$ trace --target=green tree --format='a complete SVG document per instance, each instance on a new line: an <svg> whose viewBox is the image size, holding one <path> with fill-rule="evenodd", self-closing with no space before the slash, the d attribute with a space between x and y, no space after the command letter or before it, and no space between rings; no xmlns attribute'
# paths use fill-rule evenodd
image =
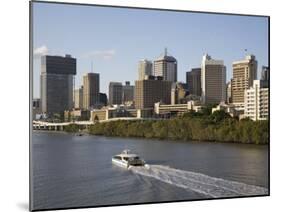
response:
<svg viewBox="0 0 281 212"><path fill-rule="evenodd" d="M66 125L64 129L66 132L78 132L79 130L79 126L76 124L68 124L70 125Z"/></svg>
<svg viewBox="0 0 281 212"><path fill-rule="evenodd" d="M229 114L222 110L218 110L214 112L210 115L210 118L213 122L218 123L226 119L232 118L231 117Z"/></svg>
<svg viewBox="0 0 281 212"><path fill-rule="evenodd" d="M240 121L234 118L233 118L223 111L217 111L207 116L200 113L187 113L180 117L173 118L168 120L137 120L132 121L126 120L113 121L100 123L98 122L91 126L89 130L90 133L96 135L114 136L127 137L134 137L155 138L162 139L185 140L213 141L230 142L250 143L261 144L267 144L269 141L269 134L268 121L253 121L248 119L244 119Z"/></svg>

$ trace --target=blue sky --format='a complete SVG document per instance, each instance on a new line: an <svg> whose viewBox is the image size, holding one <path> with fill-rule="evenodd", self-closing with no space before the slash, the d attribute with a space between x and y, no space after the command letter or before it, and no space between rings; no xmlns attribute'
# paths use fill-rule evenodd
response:
<svg viewBox="0 0 281 212"><path fill-rule="evenodd" d="M93 71L100 74L100 86L101 92L108 93L108 87L109 81L118 81L122 82L129 81L133 84L137 77L138 61L145 58L153 60L160 56L167 46L168 52L178 60L178 81L185 81L185 72L195 67L200 67L203 54L208 53L215 59L223 59L227 69L227 81L232 77L232 62L246 57L244 49L248 49L248 53L254 54L258 61L258 78L262 65L268 65L268 27L267 18L258 17L177 12L172 12L152 10L140 10L132 9L73 5L42 3L36 2L34 6L33 15L34 24L33 28L34 48L34 97L39 97L40 89L39 79L40 75L40 56L45 54L56 55L70 54L77 59L76 88L82 84L82 76L86 73L91 71L91 63L93 63Z"/></svg>

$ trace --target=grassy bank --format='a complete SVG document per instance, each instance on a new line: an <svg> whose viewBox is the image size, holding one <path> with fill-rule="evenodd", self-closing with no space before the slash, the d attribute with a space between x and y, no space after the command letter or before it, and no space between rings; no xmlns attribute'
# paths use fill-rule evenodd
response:
<svg viewBox="0 0 281 212"><path fill-rule="evenodd" d="M217 111L213 114L195 113L191 112L177 118L166 120L148 120L130 121L122 120L103 123L97 123L89 128L89 133L95 135L130 137L156 138L161 139L182 140L191 141L189 140L206 141L233 142L239 143L258 144L267 144L269 141L269 134L268 121L257 121L255 122L248 119L240 120L240 121L231 117L226 113L222 111Z"/></svg>

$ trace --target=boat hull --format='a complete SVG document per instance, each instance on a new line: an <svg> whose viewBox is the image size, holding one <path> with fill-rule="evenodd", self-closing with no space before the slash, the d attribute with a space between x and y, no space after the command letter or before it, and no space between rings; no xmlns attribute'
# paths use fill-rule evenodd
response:
<svg viewBox="0 0 281 212"><path fill-rule="evenodd" d="M146 164L142 161L138 163L133 163L131 164L125 161L112 158L112 163L113 163L121 167L128 168L128 169L132 166L145 166Z"/></svg>
<svg viewBox="0 0 281 212"><path fill-rule="evenodd" d="M116 159L112 159L112 163L113 163L121 167L128 168L129 168L129 164L121 160Z"/></svg>

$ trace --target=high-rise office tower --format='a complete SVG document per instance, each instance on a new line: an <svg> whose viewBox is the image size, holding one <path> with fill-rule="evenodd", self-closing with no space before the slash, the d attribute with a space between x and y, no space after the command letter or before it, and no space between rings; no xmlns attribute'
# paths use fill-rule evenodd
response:
<svg viewBox="0 0 281 212"><path fill-rule="evenodd" d="M104 93L99 93L99 103L104 106L107 105L107 95Z"/></svg>
<svg viewBox="0 0 281 212"><path fill-rule="evenodd" d="M244 105L244 100L245 90L250 88L253 84L253 81L257 79L257 62L254 55L247 55L244 60L237 61L233 62L232 66L233 68L233 77L231 81L231 86L232 92L231 90L232 98L232 103L237 106L241 105L242 109Z"/></svg>
<svg viewBox="0 0 281 212"><path fill-rule="evenodd" d="M139 80L143 80L144 79L146 75L152 75L152 62L148 60L144 59L144 60L139 61L138 70L138 78Z"/></svg>
<svg viewBox="0 0 281 212"><path fill-rule="evenodd" d="M122 104L122 87L123 87L121 82L110 82L109 85L109 104L111 105L118 104Z"/></svg>
<svg viewBox="0 0 281 212"><path fill-rule="evenodd" d="M231 93L232 91L231 86L231 82L228 82L226 85L226 102L228 103L232 103L232 97Z"/></svg>
<svg viewBox="0 0 281 212"><path fill-rule="evenodd" d="M253 85L253 86L248 89L245 90L245 98L244 103L245 101L244 111L244 115L255 121L258 120L266 120L268 119L269 109L269 92L268 88L267 81L263 80L254 80Z"/></svg>
<svg viewBox="0 0 281 212"><path fill-rule="evenodd" d="M223 60L217 60L213 59L207 54L203 56L203 58L201 68L201 74L202 100L203 104L217 104L221 102L221 101L225 101L226 92L226 68L224 64Z"/></svg>
<svg viewBox="0 0 281 212"><path fill-rule="evenodd" d="M42 104L42 112L51 115L55 113L60 113L73 107L73 87L74 75L76 75L76 59L71 57L71 55L65 55L65 57L59 56L51 56L47 55L41 57L41 62L40 89Z"/></svg>
<svg viewBox="0 0 281 212"><path fill-rule="evenodd" d="M190 72L186 72L186 81L188 88L189 92L194 95L201 96L201 68L192 68Z"/></svg>
<svg viewBox="0 0 281 212"><path fill-rule="evenodd" d="M163 82L162 77L155 77L149 76L151 77L148 77L144 80L139 80L135 81L135 106L137 109L152 108L153 108L155 103L160 101L167 104L170 104L171 100L171 86L172 82L170 81L164 81Z"/></svg>
<svg viewBox="0 0 281 212"><path fill-rule="evenodd" d="M177 80L177 60L172 56L168 56L167 53L167 49L165 49L164 55L159 57L159 58L154 61L154 76L159 76L163 77L163 80L167 81L176 82Z"/></svg>
<svg viewBox="0 0 281 212"><path fill-rule="evenodd" d="M98 73L87 73L87 74L83 76L83 108L88 110L89 109L93 108L97 105L99 104L100 79Z"/></svg>
<svg viewBox="0 0 281 212"><path fill-rule="evenodd" d="M39 114L41 114L42 113L41 108L41 100L39 98L35 98L34 100L33 98L32 105L32 115L33 119L36 119L36 115Z"/></svg>
<svg viewBox="0 0 281 212"><path fill-rule="evenodd" d="M123 85L122 92L122 103L131 102L135 101L134 100L134 92L135 86L129 84L131 83L128 80L127 82L126 80L125 85Z"/></svg>
<svg viewBox="0 0 281 212"><path fill-rule="evenodd" d="M190 94L188 88L187 84L186 83L176 82L177 83L172 83L171 94L171 104L180 104L184 103L185 99L185 97L189 95Z"/></svg>
<svg viewBox="0 0 281 212"><path fill-rule="evenodd" d="M74 94L74 107L78 109L78 108L81 109L83 108L83 86L79 87L81 88L75 89Z"/></svg>
<svg viewBox="0 0 281 212"><path fill-rule="evenodd" d="M262 66L261 79L262 80L268 81L269 79L269 67L267 66Z"/></svg>

